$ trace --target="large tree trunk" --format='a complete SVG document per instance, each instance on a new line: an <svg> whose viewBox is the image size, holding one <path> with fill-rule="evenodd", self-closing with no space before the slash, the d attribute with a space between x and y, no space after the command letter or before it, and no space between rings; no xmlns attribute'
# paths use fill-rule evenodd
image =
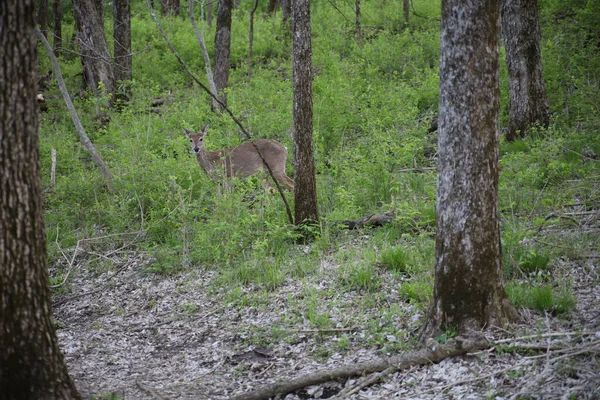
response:
<svg viewBox="0 0 600 400"><path fill-rule="evenodd" d="M60 54L62 46L62 10L60 0L53 0L53 35L54 37L53 44L54 53L57 57Z"/></svg>
<svg viewBox="0 0 600 400"><path fill-rule="evenodd" d="M48 17L49 5L48 0L39 0L39 7L37 11L39 29L45 37L47 37L48 23Z"/></svg>
<svg viewBox="0 0 600 400"><path fill-rule="evenodd" d="M131 43L130 0L113 0L114 14L114 76L116 81L128 81L132 79L132 66Z"/></svg>
<svg viewBox="0 0 600 400"><path fill-rule="evenodd" d="M233 0L219 0L218 5L214 51L215 51L215 60L214 77L216 88L220 96L221 101L226 102L226 97L222 90L228 87L228 77L230 65L230 54L231 32L232 14Z"/></svg>
<svg viewBox="0 0 600 400"><path fill-rule="evenodd" d="M498 44L500 32L500 0L442 0L439 122L436 254L434 300L427 327L424 332L425 336L435 336L443 327L453 326L464 332L491 326L502 326L506 312L506 296L503 286L500 235L498 213L499 95Z"/></svg>
<svg viewBox="0 0 600 400"><path fill-rule="evenodd" d="M107 93L114 94L114 77L111 65L111 59L109 54L108 45L104 33L104 25L101 13L102 7L102 0L73 0L74 13L79 26L79 30L77 36L79 42L85 82L87 87L91 89L96 95L100 95L98 88L102 85Z"/></svg>
<svg viewBox="0 0 600 400"><path fill-rule="evenodd" d="M0 398L5 399L78 399L79 395L69 375L59 348L52 317L50 292L46 262L46 239L43 219L38 138L38 112L36 102L37 71L34 0L2 0L0 4L0 46L3 52L3 61L0 66L0 197Z"/></svg>
<svg viewBox="0 0 600 400"><path fill-rule="evenodd" d="M506 138L510 141L526 135L528 129L536 124L546 128L549 123L549 109L543 77L540 47L540 30L538 20L538 13L537 0L502 0L502 27L509 78L509 98L510 102L509 117L509 128Z"/></svg>
<svg viewBox="0 0 600 400"><path fill-rule="evenodd" d="M293 18L292 30L293 44L293 81L294 103L293 107L294 121L294 157L295 175L294 179L295 185L294 195L295 201L295 223L298 225L315 223L318 219L316 183L313 148L313 114L312 91L312 60L310 14L310 0L294 0L292 8Z"/></svg>

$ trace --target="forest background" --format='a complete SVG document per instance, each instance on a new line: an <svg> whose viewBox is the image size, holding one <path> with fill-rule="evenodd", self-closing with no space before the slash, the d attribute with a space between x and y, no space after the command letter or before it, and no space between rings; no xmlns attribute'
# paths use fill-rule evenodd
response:
<svg viewBox="0 0 600 400"><path fill-rule="evenodd" d="M108 99L84 93L73 100L86 130L115 177L111 191L80 142L53 79L46 94L47 111L41 117L40 138L49 256L56 296L70 292L69 279L75 258L99 275L116 269L112 255L125 251L146 257L142 273L171 276L191 270L211 272L215 293L222 293L225 305L264 307L268 294L286 284L319 279L325 262L334 264L333 287L323 291L307 290L296 304L298 319L320 329L352 324L353 317L340 322L319 305L330 303L335 291L360 294L359 307L370 308L393 289L401 300L425 311L432 297L436 211L435 206L437 136L430 129L438 111L440 1L414 0L408 25L400 1L362 1L361 40L357 41L352 2L312 1L314 139L320 225L315 228L313 240L305 242L288 222L282 200L263 191L257 178L237 181L233 192L217 196L217 186L197 165L181 127L197 130L209 124L208 150L239 145L244 139L228 114L212 112L210 97L184 72L156 28L145 1L132 1L133 80L116 90L131 91L125 106L108 108ZM580 220L581 213L596 215L599 208L600 106L600 3L592 0L564 1L539 1L543 71L553 120L547 129L533 129L525 139L501 143L500 207L504 270L508 295L513 304L567 318L577 305L568 275L556 274L555 268L564 260L583 261L600 250L597 220ZM293 152L291 34L278 15L265 16L267 3L260 4L255 18L252 75L248 77L248 36L251 1L242 1L233 14L228 105L254 137L276 139ZM365 321L355 317L369 331L363 336L342 335L339 346L370 345L387 354L410 346L415 336L392 318L386 322ZM204 63L189 20L183 15L160 18L169 38L190 69L204 81ZM81 87L81 63L73 37L74 23L69 1L63 2L63 48L59 63L72 95ZM339 222L394 210L394 221L382 227L349 231ZM508 125L507 73L501 49L501 129ZM214 29L205 28L208 53L213 55ZM280 336L276 329L253 336L263 342ZM50 62L40 46L40 72L51 70ZM111 7L106 3L105 32L112 32ZM52 149L56 149L56 182L51 183ZM293 176L292 159L288 158L288 176ZM393 305L385 310L386 316L396 313Z"/></svg>

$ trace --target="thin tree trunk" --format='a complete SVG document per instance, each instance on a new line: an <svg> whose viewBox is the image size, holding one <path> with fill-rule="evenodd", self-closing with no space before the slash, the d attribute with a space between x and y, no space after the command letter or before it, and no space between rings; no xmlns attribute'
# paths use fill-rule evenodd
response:
<svg viewBox="0 0 600 400"><path fill-rule="evenodd" d="M403 13L406 27L409 23L409 17L410 13L409 8L409 1L411 0L403 0Z"/></svg>
<svg viewBox="0 0 600 400"><path fill-rule="evenodd" d="M39 7L37 11L38 19L38 24L41 31L45 37L47 37L48 23L48 19L49 5L48 0L39 0Z"/></svg>
<svg viewBox="0 0 600 400"><path fill-rule="evenodd" d="M116 81L130 81L132 77L131 33L130 6L130 0L113 0L114 20L114 75Z"/></svg>
<svg viewBox="0 0 600 400"><path fill-rule="evenodd" d="M53 42L54 54L58 57L60 54L62 47L62 10L60 0L53 0L53 34L54 38Z"/></svg>
<svg viewBox="0 0 600 400"><path fill-rule="evenodd" d="M66 104L74 123L76 129L78 133L83 146L88 151L94 162L100 170L105 180L107 187L112 191L112 175L110 171L99 154L97 152L93 144L87 135L82 125L69 95L56 57L53 55L52 50L48 42L38 29L37 33L39 38L46 50L53 66L53 71Z"/></svg>
<svg viewBox="0 0 600 400"><path fill-rule="evenodd" d="M509 141L525 136L530 127L536 124L546 128L549 124L550 114L546 94L545 84L543 78L540 48L540 30L538 20L537 0L502 0L502 26L509 80L509 128L506 137Z"/></svg>
<svg viewBox="0 0 600 400"><path fill-rule="evenodd" d="M283 27L288 26L290 23L292 16L292 1L294 0L281 0L282 18L282 23ZM291 26L288 27L291 28Z"/></svg>
<svg viewBox="0 0 600 400"><path fill-rule="evenodd" d="M230 64L230 54L231 32L232 14L233 0L219 0L218 5L215 40L214 44L215 60L214 77L216 88L219 94L220 99L226 104L226 96L223 90L228 87L228 79Z"/></svg>
<svg viewBox="0 0 600 400"><path fill-rule="evenodd" d="M254 29L254 18L256 10L258 6L258 0L255 0L253 8L250 13L250 17L249 40L248 63L248 79L250 79L252 75L252 69L253 51Z"/></svg>
<svg viewBox="0 0 600 400"><path fill-rule="evenodd" d="M498 212L499 94L498 44L500 32L500 0L442 0L438 160L438 193L434 298L429 320L424 333L425 337L435 336L446 327L452 326L463 332L494 326L502 326L510 309L503 285L500 234Z"/></svg>
<svg viewBox="0 0 600 400"><path fill-rule="evenodd" d="M102 2L91 0L73 0L74 13L79 24L78 39L80 47L84 76L86 80L86 86L92 89L96 95L99 95L98 88L102 87L106 93L114 94L114 77L111 65L111 60L108 49L108 45L104 33L104 25L102 17L100 13Z"/></svg>
<svg viewBox="0 0 600 400"><path fill-rule="evenodd" d="M317 197L314 161L313 138L312 70L312 59L310 13L310 0L294 0L293 5L293 25L292 29L293 45L293 78L294 104L293 108L294 120L294 144L295 188L294 192L295 204L295 223L299 225L312 224L318 221Z"/></svg>
<svg viewBox="0 0 600 400"><path fill-rule="evenodd" d="M362 47L362 43L361 22L361 5L360 0L355 0L355 12L356 20L355 22L356 40L359 47Z"/></svg>
<svg viewBox="0 0 600 400"><path fill-rule="evenodd" d="M34 0L2 0L0 5L0 45L3 60L0 64L0 170L0 263L0 395L1 399L80 399L79 393L69 375L59 347L52 315L52 308L46 261L46 237L43 216L38 136L38 110L36 105L37 75L35 4Z"/></svg>
<svg viewBox="0 0 600 400"><path fill-rule="evenodd" d="M206 6L206 21L209 29L213 28L212 27L213 13L213 2L216 0L209 0L207 5Z"/></svg>
<svg viewBox="0 0 600 400"><path fill-rule="evenodd" d="M271 15L276 12L276 10L279 5L279 0L269 0L267 7L266 14L267 15ZM291 1L293 0L289 0Z"/></svg>
<svg viewBox="0 0 600 400"><path fill-rule="evenodd" d="M214 97L213 96L212 102L212 106L213 110L220 110L221 108L220 104L213 98L218 96L218 91L217 91L212 71L210 58L205 44L204 35L204 25L203 16L204 4L203 2L201 7L202 13L201 24L202 22L202 32L200 33L197 26L194 16L194 0L189 1L188 14L195 34L200 47L204 59L207 78L209 83L210 91Z"/></svg>

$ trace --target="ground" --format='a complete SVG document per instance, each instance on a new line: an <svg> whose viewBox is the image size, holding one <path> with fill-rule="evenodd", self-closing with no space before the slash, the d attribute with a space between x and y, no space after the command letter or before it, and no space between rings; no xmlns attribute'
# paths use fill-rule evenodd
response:
<svg viewBox="0 0 600 400"><path fill-rule="evenodd" d="M68 289L53 298L59 338L71 374L84 398L155 399L226 399L276 381L297 377L316 371L387 356L380 343L407 343L390 352L410 351L424 317L422 308L401 300L395 288L394 279L386 279L387 271L379 271L383 278L372 310L359 305L362 293L336 289L335 270L341 266L332 259L323 259L314 275L301 281L291 278L270 292L256 291L250 286L235 294L216 281L218 274L210 269L194 269L167 276L148 274L145 269L152 261L147 254L120 249L98 253L90 240L86 246L77 245L77 256L66 262L72 268L67 280L59 289ZM577 260L557 260L553 274L560 279L569 279L577 299L575 311L570 316L557 316L521 309L522 320L507 329L491 327L485 335L497 345L476 353L446 359L442 362L394 372L363 388L358 388L365 378L355 377L345 381L313 386L289 395L285 399L327 398L336 395L350 399L506 399L517 398L548 399L600 399L600 319L599 254L595 252ZM331 329L316 329L305 316L298 315L298 308L308 293L316 293L315 313L327 316L333 324ZM369 325L373 323L398 325L407 336L400 338L390 334L378 341L370 341ZM109 260L110 269L97 268L98 259ZM74 256L72 249L65 259Z"/></svg>

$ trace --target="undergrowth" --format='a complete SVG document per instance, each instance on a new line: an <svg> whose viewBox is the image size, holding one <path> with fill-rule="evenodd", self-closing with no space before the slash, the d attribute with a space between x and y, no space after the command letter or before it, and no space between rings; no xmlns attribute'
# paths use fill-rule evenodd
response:
<svg viewBox="0 0 600 400"><path fill-rule="evenodd" d="M436 134L427 132L437 108L439 79L439 0L419 0L414 5L426 18L413 18L405 28L399 2L363 2L364 45L359 46L354 39L354 26L327 2L313 1L314 136L319 206L323 218L312 243L298 244L298 233L288 222L282 200L263 191L257 178L234 182L234 190L219 195L217 185L199 169L180 128L198 129L209 123L208 149L237 146L242 140L237 127L226 114L212 113L208 96L183 72L159 35L143 4L135 2L132 23L134 79L131 83L131 100L121 111L109 110L110 123L100 129L94 124L95 103L91 96L74 98L75 105L93 142L115 176L114 191L108 191L88 154L83 150L53 82L48 99L50 111L41 116L40 149L45 192L45 209L50 265L55 265L80 239L141 231L136 248L151 255L147 273L171 274L186 268L218 270L217 285L227 287L231 303L241 306L253 301L243 288L266 294L291 281L302 282L323 273L320 263L332 263L335 289L367 296L396 287L402 300L425 309L432 296L436 210ZM597 44L598 34L594 2L577 2L558 23L555 17L567 7L561 1L541 1L543 67L554 121L548 129L535 129L524 140L501 144L500 210L502 221L503 262L509 295L514 304L555 313L568 313L575 304L568 285L543 281L559 258L577 258L581 240L559 248L542 242L570 243L568 239L539 238L553 222L568 228L578 221L561 218L558 212L567 206L598 210L600 69ZM255 18L253 78L247 79L248 3L235 11L232 36L229 105L253 136L275 139L292 149L292 100L291 39L278 22L269 17ZM162 21L179 54L199 77L203 77L202 57L187 19L173 18ZM349 232L339 226L340 221L395 209L397 218L387 227ZM321 295L313 292L303 304L305 317L316 328L330 327L329 315L317 307ZM71 93L78 91L80 61L66 51L60 60ZM382 338L373 340L390 348L401 347L405 341L387 324L374 330ZM56 184L50 188L51 149L57 149ZM506 126L508 99L503 89L501 125ZM153 98L166 98L158 111L149 109ZM40 50L41 72L49 68L49 62ZM501 62L502 88L507 88L506 69ZM206 40L212 57L213 31L209 31ZM599 246L595 238L585 237L585 243ZM347 337L340 340L339 348L348 348ZM341 4L342 10L352 15L351 6ZM292 159L288 158L288 175L292 176ZM293 194L286 191L287 200L293 203Z"/></svg>

